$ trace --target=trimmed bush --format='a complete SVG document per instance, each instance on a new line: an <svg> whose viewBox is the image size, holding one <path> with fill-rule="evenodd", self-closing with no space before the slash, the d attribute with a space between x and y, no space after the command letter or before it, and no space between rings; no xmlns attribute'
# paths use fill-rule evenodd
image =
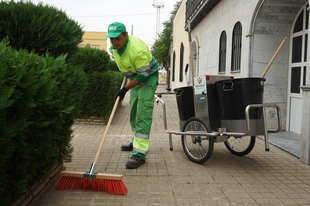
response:
<svg viewBox="0 0 310 206"><path fill-rule="evenodd" d="M6 37L8 37L10 41L10 45L14 48L18 50L22 48L30 51L34 50L35 53L43 56L48 52L49 55L53 57L57 57L63 54L68 54L69 59L77 50L77 46L80 42L84 33L80 25L73 20L69 19L67 15L62 11L60 11L53 7L47 5L43 7L42 2L35 6L31 1L23 2L16 2L12 1L8 2L0 1L0 40Z"/></svg>
<svg viewBox="0 0 310 206"><path fill-rule="evenodd" d="M101 117L107 117L111 112L113 108L115 100L115 94L119 89L121 85L123 79L123 75L119 71L117 66L115 62L111 61L109 55L106 51L87 47L84 48L80 48L70 61L70 65L80 65L82 66L87 77L87 88L83 97L80 109L80 118L88 117L92 116Z"/></svg>
<svg viewBox="0 0 310 206"><path fill-rule="evenodd" d="M120 89L121 84L123 80L123 75L119 72L109 71L104 73L96 72L91 74L87 74L88 79L88 83L87 88L83 97L80 109L80 117L87 117L91 116L102 117L107 117L111 112L113 108L115 100L115 96L116 92Z"/></svg>
<svg viewBox="0 0 310 206"><path fill-rule="evenodd" d="M87 47L83 48L79 48L78 51L73 57L70 61L70 64L75 65L79 65L83 66L84 72L88 74L91 74L95 72L105 72L109 70L110 69L109 67L110 57L108 53L106 51Z"/></svg>
<svg viewBox="0 0 310 206"><path fill-rule="evenodd" d="M111 71L115 71L119 72L119 69L115 61L110 61L109 65L110 63L109 67Z"/></svg>
<svg viewBox="0 0 310 206"><path fill-rule="evenodd" d="M86 78L82 68L70 66L65 63L66 56L61 56L55 59L49 56L42 57L32 52L30 54L25 50L17 51L8 46L8 42L1 42L0 47L0 159L0 203L7 205L23 193L35 182L44 178L45 173L50 171L53 165L61 159L70 160L73 149L70 144L72 133L71 127L74 122L74 118L78 115L78 111L84 90L86 86Z"/></svg>

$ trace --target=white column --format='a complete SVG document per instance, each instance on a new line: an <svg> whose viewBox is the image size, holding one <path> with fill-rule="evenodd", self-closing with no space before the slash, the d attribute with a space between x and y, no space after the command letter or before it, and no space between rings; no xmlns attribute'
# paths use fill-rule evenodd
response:
<svg viewBox="0 0 310 206"><path fill-rule="evenodd" d="M307 72L310 70L309 49L310 40L309 29L308 32L308 52L307 57L308 55L306 83L307 85L301 87L303 91L303 96L302 117L301 140L300 151L300 158L301 162L306 163L304 164L310 165L310 72ZM306 9L309 10L309 7ZM310 2L310 0L309 0L309 4Z"/></svg>
<svg viewBox="0 0 310 206"><path fill-rule="evenodd" d="M301 162L306 163L304 164L310 165L310 86L303 86L302 88L303 92L303 96L302 117L301 133L300 150L300 158ZM309 64L308 66L308 71L309 69ZM309 76L309 74L306 75Z"/></svg>

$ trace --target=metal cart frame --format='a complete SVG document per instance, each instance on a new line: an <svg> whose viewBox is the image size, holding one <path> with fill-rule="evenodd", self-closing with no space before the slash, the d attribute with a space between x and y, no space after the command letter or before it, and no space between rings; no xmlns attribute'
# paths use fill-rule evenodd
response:
<svg viewBox="0 0 310 206"><path fill-rule="evenodd" d="M251 137L254 142L252 141L250 148L245 152L241 151L237 151L227 142L230 137L242 138L248 135L250 131L251 127L250 122L250 110L253 108L262 108L263 112L264 132L265 147L265 151L269 151L269 147L268 132L272 132L275 133L281 130L281 112L279 106L275 104L250 104L246 106L245 111L245 119L246 129L244 133L234 132L226 132L224 128L218 128L218 131L212 131L208 124L201 118L194 117L190 118L184 128L186 128L186 125L190 125L193 123L202 125L199 127L204 129L203 130L197 131L172 131L168 130L167 124L166 107L165 102L161 99L162 95L155 95L155 99L156 103L161 102L163 106L163 114L164 128L166 133L169 134L169 142L170 150L173 151L172 138L172 134L182 136L182 145L185 153L189 158L193 162L201 164L209 159L213 151L213 144L215 143L224 142L229 151L236 155L241 156L247 154L251 151L254 146L255 140L255 136ZM209 146L203 157L195 157L195 155L191 154L193 149L188 149L183 140L185 136L189 136L193 144L199 145L199 148L202 147L201 142L207 140L209 141ZM267 129L266 110L267 107L271 107L276 108L277 112L278 128L276 129ZM199 154L202 152L198 152Z"/></svg>

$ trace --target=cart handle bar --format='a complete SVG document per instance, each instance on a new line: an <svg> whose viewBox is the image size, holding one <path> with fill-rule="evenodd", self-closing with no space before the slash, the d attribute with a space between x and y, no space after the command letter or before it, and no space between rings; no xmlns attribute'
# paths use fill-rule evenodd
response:
<svg viewBox="0 0 310 206"><path fill-rule="evenodd" d="M204 133L194 132L189 132L173 131L169 131L167 127L166 109L165 102L156 95L154 95L156 99L157 104L160 100L163 106L163 112L164 128L166 133L170 134L181 135L185 135L214 136L214 137L219 136L224 136L222 135L229 136L247 136L250 130L250 123L249 110L252 108L256 108L260 107L263 108L263 112L264 120L265 131L272 132L277 132L281 130L281 114L279 106L275 104L252 104L248 105L245 109L246 123L246 131L243 133L238 133L226 132L222 133L216 132L208 133L202 132ZM267 107L275 107L277 110L278 128L275 130L267 130L265 112L265 108ZM266 138L266 133L265 135L265 140L269 141Z"/></svg>

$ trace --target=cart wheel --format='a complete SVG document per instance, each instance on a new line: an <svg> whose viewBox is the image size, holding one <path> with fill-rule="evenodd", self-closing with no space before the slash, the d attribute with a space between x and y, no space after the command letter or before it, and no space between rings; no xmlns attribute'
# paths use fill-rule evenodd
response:
<svg viewBox="0 0 310 206"><path fill-rule="evenodd" d="M187 156L191 161L196 163L201 164L208 160L210 157L213 151L214 143L214 137L204 136L186 135L182 135L182 144L184 151ZM194 117L193 117L188 120L187 121L184 126L182 131L185 132L195 131L199 131L203 133L211 133L212 131L208 124L202 119Z"/></svg>
<svg viewBox="0 0 310 206"><path fill-rule="evenodd" d="M240 136L234 137L236 136L230 136L226 142L224 142L225 145L230 152L235 155L242 156L247 154L251 152L254 147L256 138L255 136Z"/></svg>

